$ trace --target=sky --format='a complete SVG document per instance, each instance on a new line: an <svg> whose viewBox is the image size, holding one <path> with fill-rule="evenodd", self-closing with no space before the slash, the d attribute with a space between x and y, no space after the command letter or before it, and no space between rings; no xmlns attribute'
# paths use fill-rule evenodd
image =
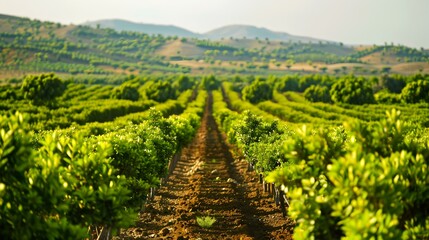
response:
<svg viewBox="0 0 429 240"><path fill-rule="evenodd" d="M346 44L378 44L391 43L404 45L417 48L423 47L429 49L429 0L119 0L0 0L0 14L6 14L68 24L78 24L88 21L113 18L128 20L135 22L171 25L182 27L195 32L202 33L230 24L243 24L266 28L295 35L313 37L321 39L342 42Z"/></svg>

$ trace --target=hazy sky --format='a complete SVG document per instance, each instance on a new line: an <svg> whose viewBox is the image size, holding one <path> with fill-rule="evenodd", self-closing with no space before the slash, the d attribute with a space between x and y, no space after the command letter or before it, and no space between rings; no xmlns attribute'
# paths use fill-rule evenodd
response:
<svg viewBox="0 0 429 240"><path fill-rule="evenodd" d="M102 0L0 0L0 13L28 17L32 19L47 20L67 24L72 23L77 24L90 20L117 18L139 22L176 25L193 31L202 33L229 24L242 24L253 25L292 34L343 42L349 44L381 44L387 43L403 44L408 46L429 48L429 0L227 0Z"/></svg>

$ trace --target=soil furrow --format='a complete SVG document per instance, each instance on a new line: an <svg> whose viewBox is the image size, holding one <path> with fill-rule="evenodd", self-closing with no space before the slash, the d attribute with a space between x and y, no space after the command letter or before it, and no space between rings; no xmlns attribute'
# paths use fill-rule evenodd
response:
<svg viewBox="0 0 429 240"><path fill-rule="evenodd" d="M212 101L210 93L201 125L193 142L187 147L183 149L179 160L174 170L165 183L159 190L153 201L147 204L145 210L141 213L136 226L122 231L120 238L125 239L291 239L292 224L290 220L282 217L280 211L268 194L263 192L257 181L257 175L253 172L248 172L246 163L232 154L231 148L227 145L223 136L219 130L212 115ZM195 218L209 216L217 220L210 228L201 228Z"/></svg>

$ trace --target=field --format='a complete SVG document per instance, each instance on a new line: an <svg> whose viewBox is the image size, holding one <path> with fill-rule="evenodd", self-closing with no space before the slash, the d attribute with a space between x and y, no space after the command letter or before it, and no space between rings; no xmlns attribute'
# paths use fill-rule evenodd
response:
<svg viewBox="0 0 429 240"><path fill-rule="evenodd" d="M138 33L51 23L0 15L0 60L0 239L114 239L429 239L429 168L429 71L427 50L388 45L355 47L334 43L289 43L255 39L226 39L215 41L146 35Z"/></svg>
<svg viewBox="0 0 429 240"><path fill-rule="evenodd" d="M173 171L168 177L164 185L158 191L154 199L146 206L146 210L140 216L136 227L128 229L119 237L128 238L148 237L196 239L194 238L213 239L219 236L223 239L290 239L293 222L287 218L283 218L281 213L276 206L269 193L265 193L258 182L256 173L248 170L248 165L244 159L235 153L234 147L227 144L225 137L220 131L212 115L212 98L210 95L202 120L201 126L193 142L187 147L183 149ZM203 229L197 225L197 217L208 216L215 218L216 222L211 228Z"/></svg>

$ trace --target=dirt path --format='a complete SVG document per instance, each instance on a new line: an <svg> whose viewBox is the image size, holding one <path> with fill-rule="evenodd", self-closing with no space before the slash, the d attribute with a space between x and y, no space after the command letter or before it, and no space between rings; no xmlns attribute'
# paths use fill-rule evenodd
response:
<svg viewBox="0 0 429 240"><path fill-rule="evenodd" d="M291 239L292 223L281 215L280 211L268 194L263 192L262 188L257 179L256 173L247 171L247 163L233 156L230 148L226 143L217 126L212 114L212 103L210 94L201 126L193 143L182 151L181 156L173 172L165 183L159 190L153 201L146 205L146 210L140 214L140 218L135 227L123 231L120 239L273 239ZM209 228L201 228L196 221L196 217L207 216L214 217L217 221Z"/></svg>

